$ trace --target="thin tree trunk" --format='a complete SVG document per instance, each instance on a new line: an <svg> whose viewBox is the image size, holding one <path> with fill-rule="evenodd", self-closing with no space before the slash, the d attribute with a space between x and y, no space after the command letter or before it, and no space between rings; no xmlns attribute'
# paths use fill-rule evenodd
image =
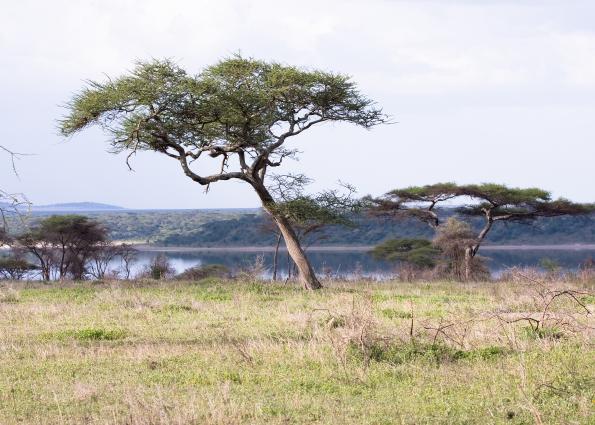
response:
<svg viewBox="0 0 595 425"><path fill-rule="evenodd" d="M473 256L472 251L473 253L473 247L468 247L465 249L464 262L464 275L465 281L469 281L471 278L471 264Z"/></svg>
<svg viewBox="0 0 595 425"><path fill-rule="evenodd" d="M474 258L478 251L481 244L491 229L491 228L493 224L494 220L491 215L491 213L486 213L486 223L477 238L477 242L473 245L471 254Z"/></svg>
<svg viewBox="0 0 595 425"><path fill-rule="evenodd" d="M291 258L289 254L289 252L287 252L287 270L288 276L287 274L286 284L291 278L291 273L292 267Z"/></svg>
<svg viewBox="0 0 595 425"><path fill-rule="evenodd" d="M277 280L278 258L278 255L280 243L281 241L282 235L283 234L279 233L277 239L276 245L274 253L273 264L273 273L272 280L275 281Z"/></svg>
<svg viewBox="0 0 595 425"><path fill-rule="evenodd" d="M494 221L490 210L485 210L486 222L484 226L478 235L474 244L470 246L465 249L465 256L464 260L465 270L465 280L468 281L471 279L472 269L472 263L473 259L476 255L479 249L481 244L491 229Z"/></svg>

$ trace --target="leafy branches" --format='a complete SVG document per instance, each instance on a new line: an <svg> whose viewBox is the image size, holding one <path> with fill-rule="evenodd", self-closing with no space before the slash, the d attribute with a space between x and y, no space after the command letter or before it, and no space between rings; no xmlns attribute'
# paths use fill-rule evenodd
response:
<svg viewBox="0 0 595 425"><path fill-rule="evenodd" d="M197 75L191 75L170 60L139 62L130 74L104 83L91 81L68 105L69 114L60 121L61 132L67 137L95 123L112 135L111 144L115 151L153 150L177 159L188 176L202 185L233 178L249 181L262 180L268 167L277 167L287 158L296 153L281 146L290 138L317 124L328 121L347 121L366 128L385 122L386 118L373 102L360 94L348 76L320 71L307 71L294 67L234 56L207 68ZM191 169L190 162L205 155L222 160L221 172L210 176L203 176ZM235 158L240 170L230 172L223 171Z"/></svg>

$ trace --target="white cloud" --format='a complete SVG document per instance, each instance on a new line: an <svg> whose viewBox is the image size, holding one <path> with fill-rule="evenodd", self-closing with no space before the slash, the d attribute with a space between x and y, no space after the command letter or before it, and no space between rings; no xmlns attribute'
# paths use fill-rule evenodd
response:
<svg viewBox="0 0 595 425"><path fill-rule="evenodd" d="M523 166L537 151L541 162L529 165L545 186L577 199L593 197L588 188L575 183L582 178L576 173L595 173L579 150L594 156L595 124L591 124L595 106L595 4L590 1L366 1L325 1L155 0L51 1L5 1L0 16L0 87L4 101L0 108L3 125L0 135L7 144L40 154L33 160L22 161L22 181L12 183L41 201L99 198L134 206L238 206L256 203L247 190L238 192L236 186L221 185L207 199L199 197L200 189L177 174L165 159L144 155L133 175L127 172L121 159L104 154L99 133L84 134L66 145L55 136L55 120L62 112L55 106L67 100L86 78L101 79L104 73L118 75L130 68L135 59L172 56L193 72L238 50L249 56L352 74L364 91L381 103L401 124L365 133L347 126L334 126L305 135L303 160L295 166L316 176L322 186L333 183L337 175L362 187L363 191L381 191L404 181L426 183L434 179L490 180L528 183ZM488 165L476 159L482 153L481 138L495 144L497 137L505 137L508 148L520 147L512 158L509 152L494 151ZM163 186L162 173L171 173L172 182L187 191L196 191L196 197L181 197L174 191L163 191L161 199L153 200L150 188ZM362 166L357 143L377 147L383 154ZM77 162L91 151L95 162L83 180L74 184L71 176L86 169ZM436 151L436 158L423 158L435 167L426 175L421 175L415 159ZM557 176L543 170L543 163L551 167L555 162L576 163ZM466 169L460 162L462 150L480 168ZM380 179L363 177L379 169L394 170ZM328 156L336 156L332 172L325 166ZM503 179L501 164L515 163ZM342 176L360 165L366 173ZM100 193L88 194L84 188L94 185ZM493 125L503 130L499 135L486 130ZM315 143L321 146L320 155L311 150ZM396 171L392 159L397 157L400 165ZM568 149L554 151L563 142ZM61 194L54 187L69 188ZM443 164L458 164L454 170ZM40 181L43 174L52 176Z"/></svg>

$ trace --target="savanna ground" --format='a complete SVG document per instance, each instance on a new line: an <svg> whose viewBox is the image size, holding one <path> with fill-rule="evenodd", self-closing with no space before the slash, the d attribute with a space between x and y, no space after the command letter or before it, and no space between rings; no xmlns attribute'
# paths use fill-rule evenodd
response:
<svg viewBox="0 0 595 425"><path fill-rule="evenodd" d="M4 282L0 284L0 424L191 424L198 423L451 424L594 423L595 391L594 318L584 309L595 310L594 282L570 283L420 283L326 282L326 288L313 293L280 284L207 280L199 282L123 282L52 284ZM553 292L563 288L572 292Z"/></svg>

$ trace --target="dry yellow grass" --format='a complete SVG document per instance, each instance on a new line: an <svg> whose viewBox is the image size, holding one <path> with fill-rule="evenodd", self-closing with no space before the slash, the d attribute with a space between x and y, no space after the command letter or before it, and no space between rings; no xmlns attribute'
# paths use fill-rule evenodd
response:
<svg viewBox="0 0 595 425"><path fill-rule="evenodd" d="M75 283L51 286L5 282L0 287L0 423L67 424L162 424L315 423L344 424L559 423L593 423L595 360L593 344L595 321L585 308L594 311L593 283L487 283L482 284L371 282L328 282L322 291L309 292L283 285L210 280L199 282ZM574 291L555 297L544 314L544 295L557 289Z"/></svg>

